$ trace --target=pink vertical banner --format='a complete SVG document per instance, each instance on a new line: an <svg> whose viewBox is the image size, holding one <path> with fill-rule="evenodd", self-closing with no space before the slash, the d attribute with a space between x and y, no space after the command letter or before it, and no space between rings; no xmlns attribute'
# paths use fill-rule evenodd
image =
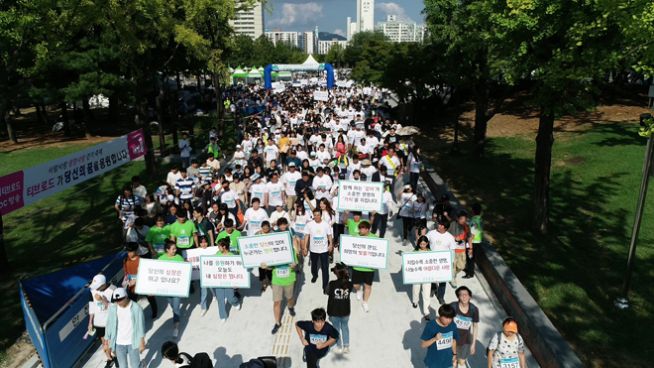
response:
<svg viewBox="0 0 654 368"><path fill-rule="evenodd" d="M143 128L135 131L131 132L127 135L128 150L130 158L130 160L135 160L135 159L145 155L147 150L145 143L145 137L144 139Z"/></svg>
<svg viewBox="0 0 654 368"><path fill-rule="evenodd" d="M24 200L23 196L24 188L24 174L22 170L17 172L0 177L0 214L5 215L24 206Z"/></svg>

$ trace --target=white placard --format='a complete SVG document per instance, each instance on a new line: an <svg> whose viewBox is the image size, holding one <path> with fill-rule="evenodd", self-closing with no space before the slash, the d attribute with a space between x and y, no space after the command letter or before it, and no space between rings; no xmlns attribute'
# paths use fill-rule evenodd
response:
<svg viewBox="0 0 654 368"><path fill-rule="evenodd" d="M202 288L250 288L250 273L243 265L241 257L236 255L230 256L202 256L200 263L200 272L201 276L200 281Z"/></svg>
<svg viewBox="0 0 654 368"><path fill-rule="evenodd" d="M273 92L275 93L279 93L284 92L286 87L284 82L273 82L272 84Z"/></svg>
<svg viewBox="0 0 654 368"><path fill-rule="evenodd" d="M218 246L211 246L213 247L201 248L193 248L185 250L187 262L191 263L192 267L192 280L200 280L200 257L203 256L216 255L218 252Z"/></svg>
<svg viewBox="0 0 654 368"><path fill-rule="evenodd" d="M140 258L135 290L137 294L142 295L171 296L184 297L188 297L191 279L192 267L190 263L184 262L156 260Z"/></svg>
<svg viewBox="0 0 654 368"><path fill-rule="evenodd" d="M278 232L269 234L244 237L239 237L238 242L244 266L248 268L258 267L263 263L269 266L283 265L293 263L293 257L291 237L289 232Z"/></svg>
<svg viewBox="0 0 654 368"><path fill-rule="evenodd" d="M453 256L451 251L446 250L444 251L423 251L404 253L402 255L402 271L404 284L430 283L437 282L448 282L452 280L452 260Z"/></svg>
<svg viewBox="0 0 654 368"><path fill-rule="evenodd" d="M371 268L376 269L385 269L387 266L387 261L389 249L389 243L387 239L372 237L363 237L344 235L340 235L340 258L342 262L350 266Z"/></svg>
<svg viewBox="0 0 654 368"><path fill-rule="evenodd" d="M313 95L313 99L317 101L328 101L329 99L329 92L327 91L314 91Z"/></svg>
<svg viewBox="0 0 654 368"><path fill-rule="evenodd" d="M379 182L365 182L359 181L339 180L338 185L337 211L381 211L383 203L383 198L384 184Z"/></svg>

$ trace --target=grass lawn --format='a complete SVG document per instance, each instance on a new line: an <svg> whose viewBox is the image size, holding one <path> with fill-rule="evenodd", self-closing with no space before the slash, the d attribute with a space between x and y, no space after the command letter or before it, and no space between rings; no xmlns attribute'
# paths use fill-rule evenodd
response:
<svg viewBox="0 0 654 368"><path fill-rule="evenodd" d="M462 201L469 204L479 201L484 205L485 229L504 258L556 326L574 347L586 365L595 367L650 366L654 355L654 339L648 338L654 324L654 299L651 292L654 279L654 181L650 186L638 246L636 265L632 280L631 309L622 313L612 306L621 289L640 183L646 140L637 135L638 124L597 124L592 130L557 134L553 149L551 196L551 230L549 236L537 236L529 231L532 205L534 141L532 137L493 138L489 141L486 158L476 159L467 154L473 148L464 144L460 155L454 156L444 153L450 147L435 138L424 137L421 144L437 169Z"/></svg>

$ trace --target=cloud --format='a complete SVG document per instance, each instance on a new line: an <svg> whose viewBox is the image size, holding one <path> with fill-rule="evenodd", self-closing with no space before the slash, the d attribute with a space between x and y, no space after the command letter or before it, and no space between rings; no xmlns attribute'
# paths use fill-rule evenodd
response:
<svg viewBox="0 0 654 368"><path fill-rule="evenodd" d="M345 37L345 33L344 30L340 29L335 29L333 33L338 35L343 36Z"/></svg>
<svg viewBox="0 0 654 368"><path fill-rule="evenodd" d="M306 24L322 16L323 10L323 6L315 2L310 2L306 3L286 3L282 4L281 11L282 18L274 19L269 22L272 26L287 26L299 24Z"/></svg>
<svg viewBox="0 0 654 368"><path fill-rule="evenodd" d="M406 13L405 9L400 5L394 2L388 2L384 3L377 3L375 6L376 8L387 15L397 15L398 19L406 21L411 21L410 17Z"/></svg>

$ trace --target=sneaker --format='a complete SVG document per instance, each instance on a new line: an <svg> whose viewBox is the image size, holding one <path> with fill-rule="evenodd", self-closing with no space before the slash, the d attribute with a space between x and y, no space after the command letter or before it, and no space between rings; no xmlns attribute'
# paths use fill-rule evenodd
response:
<svg viewBox="0 0 654 368"><path fill-rule="evenodd" d="M206 314L208 310L209 309L202 309L201 313L201 317L204 317Z"/></svg>
<svg viewBox="0 0 654 368"><path fill-rule="evenodd" d="M113 357L113 358L112 362L113 361L115 366L117 367L115 368L119 368L119 364L117 358L118 357Z"/></svg>
<svg viewBox="0 0 654 368"><path fill-rule="evenodd" d="M239 302L236 306L235 305L236 309L240 311L242 308L242 302Z"/></svg>
<svg viewBox="0 0 654 368"><path fill-rule="evenodd" d="M295 315L296 317L296 313L294 308L290 308L289 306L288 310L289 308L289 312L290 316L294 317Z"/></svg>
<svg viewBox="0 0 654 368"><path fill-rule="evenodd" d="M335 353L340 354L344 353L343 352L343 348L339 347L337 347L333 350L335 350Z"/></svg>
<svg viewBox="0 0 654 368"><path fill-rule="evenodd" d="M455 289L458 287L456 283L457 282L452 281L449 283L452 288Z"/></svg>
<svg viewBox="0 0 654 368"><path fill-rule="evenodd" d="M424 315L423 317L425 321L430 321L430 316L428 315Z"/></svg>
<svg viewBox="0 0 654 368"><path fill-rule="evenodd" d="M418 304L414 303L412 303L412 305L414 309L418 307Z"/></svg>
<svg viewBox="0 0 654 368"><path fill-rule="evenodd" d="M318 277L317 276L313 276L311 279L311 283L315 283Z"/></svg>
<svg viewBox="0 0 654 368"><path fill-rule="evenodd" d="M112 360L107 360L105 366L105 368L110 368L114 365L114 361Z"/></svg>
<svg viewBox="0 0 654 368"><path fill-rule="evenodd" d="M179 330L178 328L174 328L173 332L172 334L173 338L178 338L179 334Z"/></svg>
<svg viewBox="0 0 654 368"><path fill-rule="evenodd" d="M325 289L323 289L323 293L324 295L328 295L328 291L325 287Z"/></svg>
<svg viewBox="0 0 654 368"><path fill-rule="evenodd" d="M343 348L343 353L347 354L350 353L350 350L348 346L347 346Z"/></svg>
<svg viewBox="0 0 654 368"><path fill-rule="evenodd" d="M402 246L406 246L408 242L408 240L407 239L403 239Z"/></svg>
<svg viewBox="0 0 654 368"><path fill-rule="evenodd" d="M446 304L445 303L445 302L444 298L440 298L439 296L438 301L440 305Z"/></svg>
<svg viewBox="0 0 654 368"><path fill-rule="evenodd" d="M362 300L363 295L363 291L361 289L356 292L357 301L358 300Z"/></svg>
<svg viewBox="0 0 654 368"><path fill-rule="evenodd" d="M466 275L462 277L465 279L469 279L474 277L474 275Z"/></svg>
<svg viewBox="0 0 654 368"><path fill-rule="evenodd" d="M281 324L278 324L276 323L273 328L271 332L272 335L273 333L273 335L277 333L281 326Z"/></svg>
<svg viewBox="0 0 654 368"><path fill-rule="evenodd" d="M364 312L368 313L369 312L369 308L368 303L364 302L363 301L362 305Z"/></svg>
<svg viewBox="0 0 654 368"><path fill-rule="evenodd" d="M235 297L239 299L243 298L242 297L242 296L238 290L235 290L234 293Z"/></svg>
<svg viewBox="0 0 654 368"><path fill-rule="evenodd" d="M227 318L220 318L220 323L225 324L227 322Z"/></svg>

